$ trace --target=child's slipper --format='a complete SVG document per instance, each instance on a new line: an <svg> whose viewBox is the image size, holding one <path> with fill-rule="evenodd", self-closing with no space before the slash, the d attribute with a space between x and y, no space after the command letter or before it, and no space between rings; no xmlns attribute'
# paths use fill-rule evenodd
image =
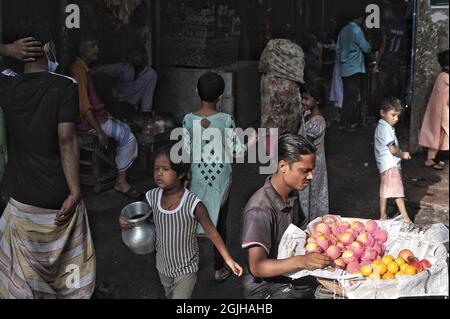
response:
<svg viewBox="0 0 450 319"><path fill-rule="evenodd" d="M435 170L442 170L444 169L443 165L438 164L434 163L436 164L429 165L425 165L425 167L434 169Z"/></svg>

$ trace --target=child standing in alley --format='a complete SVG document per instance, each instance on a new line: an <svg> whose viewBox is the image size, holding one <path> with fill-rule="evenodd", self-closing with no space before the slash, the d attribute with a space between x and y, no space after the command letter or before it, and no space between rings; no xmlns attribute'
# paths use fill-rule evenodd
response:
<svg viewBox="0 0 450 319"><path fill-rule="evenodd" d="M197 280L197 275L199 268L199 250L196 235L196 230L198 222L202 225L207 235L213 243L229 268L236 276L241 276L243 271L240 265L232 259L221 237L212 223L205 206L198 197L183 186L189 170L189 164L182 163L176 164L171 160L171 149L174 144L172 143L167 146L163 147L156 152L154 167L154 180L158 187L147 192L146 198L152 209L156 232L156 267L167 298L172 299L190 299ZM121 217L119 221L122 228L126 229L134 226Z"/></svg>
<svg viewBox="0 0 450 319"><path fill-rule="evenodd" d="M247 149L247 145L242 144L238 137L233 141L226 139L225 129L235 129L234 119L231 115L217 111L217 106L225 90L225 83L222 77L216 73L210 72L201 76L198 81L197 90L202 103L198 110L185 116L183 122L183 127L189 136L185 141L191 141L190 145L186 145L186 149L191 155L191 162L192 179L190 190L202 200L208 211L210 218L226 243L226 227L228 210L229 192L231 187L232 165L224 159L226 152L231 151L233 156L239 157L243 155ZM231 271L226 267L223 259L218 250L214 248L215 264L215 282L223 282L231 275ZM202 141L196 141L194 131L202 131ZM201 154L195 154L195 143L201 143ZM212 136L213 130L209 129L216 129L220 131L221 137ZM254 144L255 138L250 137L249 144ZM200 155L200 161L194 162L194 158ZM199 227L200 235L204 231Z"/></svg>
<svg viewBox="0 0 450 319"><path fill-rule="evenodd" d="M311 183L310 187L299 192L299 198L304 213L309 215L310 221L329 213L328 183L326 157L325 154L325 133L327 125L322 113L327 104L326 90L322 82L317 80L312 82L308 82L301 88L302 102L304 109L310 112L304 119L299 134L302 134L317 148L315 166L313 172L314 178Z"/></svg>
<svg viewBox="0 0 450 319"><path fill-rule="evenodd" d="M449 50L441 52L438 56L438 60L442 68L441 72L438 76L428 103L423 122L419 139L419 145L423 146L428 148L428 155L424 166L439 170L443 170L444 168L443 162L436 162L435 160L439 151L449 151Z"/></svg>
<svg viewBox="0 0 450 319"><path fill-rule="evenodd" d="M407 160L411 159L410 153L401 150L396 136L394 127L398 122L403 109L401 101L393 96L383 99L380 111L381 118L379 122L375 133L374 146L375 158L380 174L381 179L380 190L380 220L384 220L388 218L387 213L387 199L394 198L400 212L405 222L411 222L405 207L404 196L404 189L401 174L401 160Z"/></svg>

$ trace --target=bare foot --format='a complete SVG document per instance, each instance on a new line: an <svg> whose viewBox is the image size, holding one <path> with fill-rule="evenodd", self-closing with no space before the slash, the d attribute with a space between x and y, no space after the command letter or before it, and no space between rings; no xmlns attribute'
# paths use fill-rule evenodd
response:
<svg viewBox="0 0 450 319"><path fill-rule="evenodd" d="M388 218L388 216L386 215L381 215L380 220L387 220Z"/></svg>

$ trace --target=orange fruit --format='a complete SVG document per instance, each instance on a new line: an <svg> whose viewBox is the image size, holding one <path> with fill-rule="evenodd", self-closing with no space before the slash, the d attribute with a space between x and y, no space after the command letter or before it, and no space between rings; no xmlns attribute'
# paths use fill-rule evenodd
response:
<svg viewBox="0 0 450 319"><path fill-rule="evenodd" d="M361 274L365 277L369 277L372 273L373 272L373 268L371 264L365 264L367 265L362 265L360 269Z"/></svg>
<svg viewBox="0 0 450 319"><path fill-rule="evenodd" d="M404 273L407 275L416 275L417 271L415 268L409 265L408 265L405 270Z"/></svg>
<svg viewBox="0 0 450 319"><path fill-rule="evenodd" d="M404 259L399 257L395 259L395 263L396 262L398 266L402 266L401 265L406 263Z"/></svg>
<svg viewBox="0 0 450 319"><path fill-rule="evenodd" d="M375 273L370 274L369 277L369 278L374 279L381 279L381 277L379 273L373 272Z"/></svg>
<svg viewBox="0 0 450 319"><path fill-rule="evenodd" d="M373 261L372 264L374 265L382 263L383 262L379 259L377 259Z"/></svg>
<svg viewBox="0 0 450 319"><path fill-rule="evenodd" d="M382 275L384 274L388 271L387 266L383 263L379 263L377 264L373 264L373 272L375 273L379 273L377 274Z"/></svg>
<svg viewBox="0 0 450 319"><path fill-rule="evenodd" d="M405 272L406 268L410 266L405 262L406 263L401 264L400 267L400 271Z"/></svg>
<svg viewBox="0 0 450 319"><path fill-rule="evenodd" d="M387 266L388 272L394 274L398 272L399 271L399 267L396 262L392 261L394 262L389 263Z"/></svg>
<svg viewBox="0 0 450 319"><path fill-rule="evenodd" d="M381 261L386 265L387 265L392 262L394 261L394 257L389 255L385 255L387 256L382 257Z"/></svg>
<svg viewBox="0 0 450 319"><path fill-rule="evenodd" d="M393 273L389 272L385 273L382 277L383 280L395 279L395 275Z"/></svg>

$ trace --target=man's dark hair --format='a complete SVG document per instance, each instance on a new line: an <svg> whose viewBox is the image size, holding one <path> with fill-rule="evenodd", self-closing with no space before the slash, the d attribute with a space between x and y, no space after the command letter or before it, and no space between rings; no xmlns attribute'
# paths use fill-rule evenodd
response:
<svg viewBox="0 0 450 319"><path fill-rule="evenodd" d="M129 56L134 53L138 53L139 54L146 59L147 59L148 55L146 47L143 45L134 45L136 46L132 46L128 51L128 54Z"/></svg>
<svg viewBox="0 0 450 319"><path fill-rule="evenodd" d="M316 101L321 109L322 109L326 108L327 104L327 92L325 87L321 81L317 79L316 80L308 82L306 82L303 86L302 84L301 91L302 95L307 94L315 98Z"/></svg>
<svg viewBox="0 0 450 319"><path fill-rule="evenodd" d="M16 27L16 31L14 35L15 40L28 37L33 37L44 45L44 44L52 41L52 36L49 25L44 18L40 17L35 17L33 18L25 19L19 22Z"/></svg>
<svg viewBox="0 0 450 319"><path fill-rule="evenodd" d="M446 67L444 66L449 66L449 51L448 49L444 51L439 53L437 56L438 57L438 61L442 68Z"/></svg>
<svg viewBox="0 0 450 319"><path fill-rule="evenodd" d="M388 96L383 98L380 109L386 112L393 110L400 112L402 112L404 108L404 107L400 99L396 97L392 96Z"/></svg>
<svg viewBox="0 0 450 319"><path fill-rule="evenodd" d="M78 37L77 42L76 40L77 46L76 44L77 53L80 54L80 49L82 45L83 44L90 41L98 41L98 38L95 33L85 32L78 35Z"/></svg>
<svg viewBox="0 0 450 319"><path fill-rule="evenodd" d="M208 72L199 78L197 87L198 93L202 101L204 101L212 103L217 101L219 97L223 94L225 87L225 83L223 78L219 74L212 72Z"/></svg>
<svg viewBox="0 0 450 319"><path fill-rule="evenodd" d="M182 162L178 163L174 163L172 159L171 158L171 151L174 146L178 144L176 143L178 142L172 141L167 144L157 149L155 153L154 154L154 159L155 161L157 157L162 156L166 156L170 161L171 165L171 169L175 171L178 177L183 176L183 181L189 179L190 165L190 163L186 163Z"/></svg>
<svg viewBox="0 0 450 319"><path fill-rule="evenodd" d="M278 161L283 160L290 164L298 161L299 156L303 155L316 154L317 148L303 136L296 134L288 133L280 136L278 140Z"/></svg>
<svg viewBox="0 0 450 319"><path fill-rule="evenodd" d="M272 32L272 38L275 39L282 39L295 40L295 34L294 30L291 25L286 24L282 23L283 24L274 24Z"/></svg>

